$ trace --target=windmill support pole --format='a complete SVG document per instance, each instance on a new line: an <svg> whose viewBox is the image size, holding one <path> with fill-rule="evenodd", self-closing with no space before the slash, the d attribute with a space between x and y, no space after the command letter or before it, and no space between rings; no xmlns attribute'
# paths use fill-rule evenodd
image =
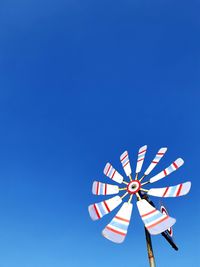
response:
<svg viewBox="0 0 200 267"><path fill-rule="evenodd" d="M145 227L144 230L145 228L145 233L147 248L148 255L150 267L156 267L155 262L155 260L152 246L151 237L147 229Z"/></svg>
<svg viewBox="0 0 200 267"><path fill-rule="evenodd" d="M151 239L151 236L147 229L144 226L145 231L145 235L146 239L147 250L149 261L150 267L156 267L154 255L153 250ZM148 200L146 201L150 202L147 195L145 195L141 196L140 192L139 191L138 196L136 192L137 198L138 200L142 198Z"/></svg>

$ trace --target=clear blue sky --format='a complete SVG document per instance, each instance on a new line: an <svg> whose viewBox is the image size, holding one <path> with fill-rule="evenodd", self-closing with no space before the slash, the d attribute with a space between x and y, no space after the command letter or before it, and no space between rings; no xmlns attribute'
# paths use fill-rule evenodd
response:
<svg viewBox="0 0 200 267"><path fill-rule="evenodd" d="M103 218L101 222L92 222L88 216L87 205L101 199L91 195L91 184L94 179L108 183L102 172L105 162L110 161L122 172L119 156L126 148L129 152L133 168L135 163L137 151L140 146L147 144L149 148L144 165L145 169L160 146L168 146L169 150L161 163L154 172L155 174L179 156L183 157L185 164L179 171L156 184L158 187L177 184L184 181L191 180L193 184L191 193L186 197L164 201L173 217L178 220L174 228L176 242L180 248L179 252L174 252L161 236L152 237L158 267L177 266L197 266L196 254L199 249L199 219L200 214L198 197L200 184L199 169L199 146L200 127L199 123L200 75L200 1L161 1L125 0L121 1L35 0L0 0L0 7L0 250L0 267L103 267L115 266L124 267L148 267L142 220L141 222L135 205L129 232L125 242L121 245L114 244L101 237L101 231L115 213Z"/></svg>

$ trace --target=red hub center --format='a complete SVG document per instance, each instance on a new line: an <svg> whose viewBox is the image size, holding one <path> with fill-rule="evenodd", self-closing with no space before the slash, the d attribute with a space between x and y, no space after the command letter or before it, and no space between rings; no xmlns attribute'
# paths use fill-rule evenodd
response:
<svg viewBox="0 0 200 267"><path fill-rule="evenodd" d="M129 194L134 194L138 192L140 190L141 186L140 182L138 180L134 180L130 182L127 186L127 190Z"/></svg>

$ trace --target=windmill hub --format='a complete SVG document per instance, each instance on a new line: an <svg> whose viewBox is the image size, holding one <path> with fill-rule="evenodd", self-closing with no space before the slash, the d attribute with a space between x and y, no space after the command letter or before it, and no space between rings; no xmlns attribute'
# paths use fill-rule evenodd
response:
<svg viewBox="0 0 200 267"><path fill-rule="evenodd" d="M127 186L127 190L129 194L134 194L138 192L140 190L141 186L140 182L138 180L134 180L130 182Z"/></svg>

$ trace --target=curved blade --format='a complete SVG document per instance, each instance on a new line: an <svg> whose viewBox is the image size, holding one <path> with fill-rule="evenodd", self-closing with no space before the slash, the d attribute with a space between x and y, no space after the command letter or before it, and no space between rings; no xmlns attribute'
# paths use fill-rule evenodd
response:
<svg viewBox="0 0 200 267"><path fill-rule="evenodd" d="M115 196L115 197L109 199L98 203L95 203L89 206L88 209L90 216L92 220L97 220L101 218L105 215L109 213L113 210L119 205L121 204L122 200L119 196Z"/></svg>
<svg viewBox="0 0 200 267"><path fill-rule="evenodd" d="M142 147L141 147L138 152L138 156L136 168L136 173L139 173L141 171L145 156L147 149L147 145L146 145Z"/></svg>
<svg viewBox="0 0 200 267"><path fill-rule="evenodd" d="M92 187L92 193L95 195L106 195L117 194L119 191L119 187L116 185L107 184L96 181L94 181Z"/></svg>
<svg viewBox="0 0 200 267"><path fill-rule="evenodd" d="M152 183L153 183L161 179L175 171L183 165L184 163L183 159L179 158L178 159L174 161L171 165L156 175L154 177L150 178L149 182Z"/></svg>
<svg viewBox="0 0 200 267"><path fill-rule="evenodd" d="M190 190L191 186L191 182L186 182L178 185L168 187L160 188L153 188L148 191L147 194L152 196L163 197L176 197L186 195Z"/></svg>
<svg viewBox="0 0 200 267"><path fill-rule="evenodd" d="M163 232L172 226L176 221L174 218L170 217L167 215L162 213L151 205L144 199L137 201L137 206L141 217L143 222L144 223L146 228L149 232L150 234L155 235L159 234Z"/></svg>
<svg viewBox="0 0 200 267"><path fill-rule="evenodd" d="M148 168L147 169L144 174L145 174L145 176L149 175L150 173L156 166L161 159L163 157L167 150L167 148L160 148L155 157L152 161Z"/></svg>
<svg viewBox="0 0 200 267"><path fill-rule="evenodd" d="M104 169L104 171L103 171L106 176L118 183L122 183L123 182L123 178L110 163L107 163Z"/></svg>
<svg viewBox="0 0 200 267"><path fill-rule="evenodd" d="M130 221L132 212L132 207L133 205L131 203L125 202L120 209L116 215L111 221L104 229L102 232L102 235L106 238L113 242L118 243L122 243L125 239Z"/></svg>
<svg viewBox="0 0 200 267"><path fill-rule="evenodd" d="M129 158L128 153L126 150L120 157L120 160L122 164L124 170L127 176L130 176L132 172L131 169Z"/></svg>

